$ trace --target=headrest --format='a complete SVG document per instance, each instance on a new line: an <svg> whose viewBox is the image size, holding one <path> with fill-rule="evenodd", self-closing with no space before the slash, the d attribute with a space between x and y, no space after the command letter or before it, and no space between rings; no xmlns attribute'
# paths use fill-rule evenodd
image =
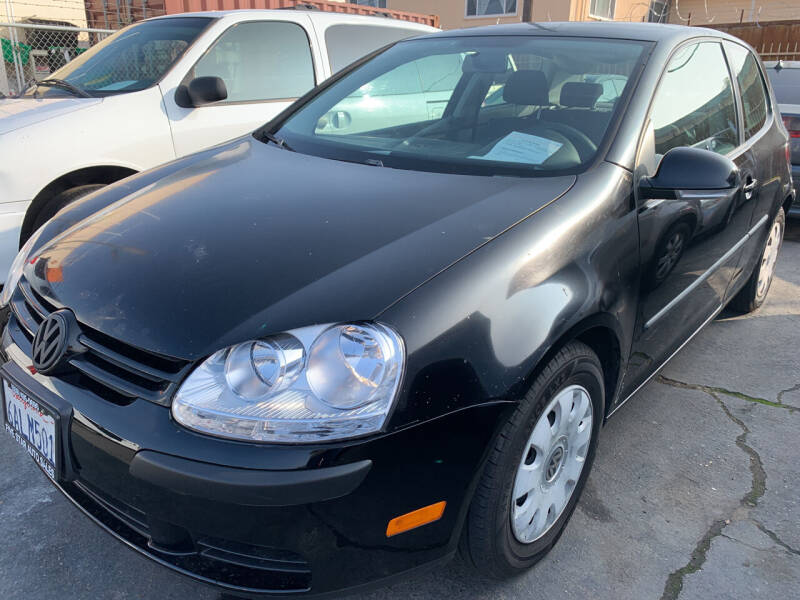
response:
<svg viewBox="0 0 800 600"><path fill-rule="evenodd" d="M603 92L603 87L601 83L579 82L568 82L563 84L560 94L560 105L568 107L577 107L592 108Z"/></svg>
<svg viewBox="0 0 800 600"><path fill-rule="evenodd" d="M540 106L549 104L549 87L545 76L543 72L538 70L522 70L513 72L509 75L503 90L503 97L504 101L511 104L526 105L536 105Z"/></svg>
<svg viewBox="0 0 800 600"><path fill-rule="evenodd" d="M494 52L484 51L466 55L462 65L462 72L467 73L505 73L508 68L508 55L504 52Z"/></svg>

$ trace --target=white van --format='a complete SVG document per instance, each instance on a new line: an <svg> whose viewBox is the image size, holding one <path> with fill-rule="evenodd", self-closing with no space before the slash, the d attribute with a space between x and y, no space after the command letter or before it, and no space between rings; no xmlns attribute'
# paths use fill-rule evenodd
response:
<svg viewBox="0 0 800 600"><path fill-rule="evenodd" d="M293 10L249 10L179 14L147 20L122 29L58 70L20 98L0 100L0 282L22 242L63 206L98 188L145 169L249 132L272 118L309 89L367 53L399 39L437 31L425 25L387 18Z"/></svg>

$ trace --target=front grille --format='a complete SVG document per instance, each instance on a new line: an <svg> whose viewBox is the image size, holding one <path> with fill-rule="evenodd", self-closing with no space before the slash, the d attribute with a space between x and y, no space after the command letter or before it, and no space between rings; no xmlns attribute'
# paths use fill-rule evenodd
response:
<svg viewBox="0 0 800 600"><path fill-rule="evenodd" d="M123 403L138 398L164 405L168 405L171 395L190 367L190 362L160 355L125 344L101 332L80 324L81 332L77 340L85 350L69 359L69 363L75 370L75 374L64 374L63 379L117 403ZM11 309L24 339L14 341L29 355L33 338L41 322L52 312L58 309L37 293L24 278L19 284L11 300Z"/></svg>

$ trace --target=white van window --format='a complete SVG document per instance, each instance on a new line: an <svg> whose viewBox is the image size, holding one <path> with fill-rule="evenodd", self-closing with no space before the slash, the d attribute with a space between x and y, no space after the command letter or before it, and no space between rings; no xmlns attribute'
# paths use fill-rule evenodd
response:
<svg viewBox="0 0 800 600"><path fill-rule="evenodd" d="M325 40L328 51L331 73L335 73L369 53L393 42L423 33L418 30L399 27L350 24L339 24L328 27L325 32Z"/></svg>
<svg viewBox="0 0 800 600"><path fill-rule="evenodd" d="M205 55L195 65L194 76L216 76L222 78L229 94L226 102L247 102L298 98L314 86L314 72L308 37L303 28L295 23L269 21L240 23L225 31Z"/></svg>

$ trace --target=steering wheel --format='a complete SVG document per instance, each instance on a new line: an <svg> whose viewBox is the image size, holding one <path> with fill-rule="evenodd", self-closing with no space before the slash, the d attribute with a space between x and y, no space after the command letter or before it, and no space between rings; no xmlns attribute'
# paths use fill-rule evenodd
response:
<svg viewBox="0 0 800 600"><path fill-rule="evenodd" d="M538 129L555 131L566 137L575 148L582 162L587 160L593 156L597 150L596 144L585 134L581 131L569 125L563 123L551 121L537 121L536 126L532 129Z"/></svg>
<svg viewBox="0 0 800 600"><path fill-rule="evenodd" d="M431 134L444 133L451 133L455 131L459 131L474 126L472 122L462 117L456 117L450 116L436 121L422 128L404 141L405 144L409 144L418 138L425 137Z"/></svg>

